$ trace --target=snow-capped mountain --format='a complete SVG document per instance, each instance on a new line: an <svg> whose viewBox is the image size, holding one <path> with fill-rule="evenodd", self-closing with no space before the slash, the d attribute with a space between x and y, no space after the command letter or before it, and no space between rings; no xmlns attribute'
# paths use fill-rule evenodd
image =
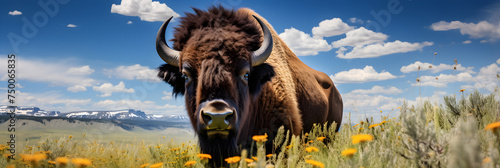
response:
<svg viewBox="0 0 500 168"><path fill-rule="evenodd" d="M184 122L188 121L188 117L181 115L161 115L147 114L139 110L129 109L119 110L97 111L93 110L87 111L79 111L64 113L57 111L48 111L42 110L37 107L30 107L18 106L15 112L17 116L18 115L30 116L41 117L58 117L67 118L90 119L102 119L125 120L132 119L153 120L157 120L179 122ZM0 108L0 115L7 114L9 110L8 106L2 105Z"/></svg>
<svg viewBox="0 0 500 168"><path fill-rule="evenodd" d="M15 111L16 115L39 116L37 117L48 116L59 116L61 113L58 111L49 111L41 110L40 108L31 106L18 106ZM0 105L0 115L3 114L10 112L10 109L8 109L8 106L4 105Z"/></svg>

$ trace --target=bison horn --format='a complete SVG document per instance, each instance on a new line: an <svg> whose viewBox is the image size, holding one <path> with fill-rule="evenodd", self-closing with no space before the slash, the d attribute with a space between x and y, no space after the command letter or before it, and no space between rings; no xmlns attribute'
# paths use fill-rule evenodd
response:
<svg viewBox="0 0 500 168"><path fill-rule="evenodd" d="M273 41L272 36L269 29L268 28L259 18L254 15L253 16L259 23L263 31L264 35L264 39L260 48L252 52L252 66L256 66L261 64L265 62L271 54L273 46Z"/></svg>
<svg viewBox="0 0 500 168"><path fill-rule="evenodd" d="M165 35L165 31L168 24L173 17L171 17L166 21L165 21L159 30L157 34L156 41L156 46L157 52L162 59L163 60L167 63L174 66L179 67L179 62L180 52L171 48L166 44Z"/></svg>

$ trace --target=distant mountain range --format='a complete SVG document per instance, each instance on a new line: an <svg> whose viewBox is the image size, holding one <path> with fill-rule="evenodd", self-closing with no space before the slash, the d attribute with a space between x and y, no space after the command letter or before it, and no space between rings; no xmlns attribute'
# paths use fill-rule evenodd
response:
<svg viewBox="0 0 500 168"><path fill-rule="evenodd" d="M15 111L16 115L30 116L39 117L57 117L64 118L87 119L101 119L124 120L155 120L175 122L185 122L189 121L187 117L182 115L163 115L147 114L139 110L129 109L120 110L98 111L93 110L85 111L79 111L64 113L59 112L61 111L47 111L43 110L38 107L28 106L18 106ZM0 115L6 115L8 112L8 106L4 105L0 105Z"/></svg>

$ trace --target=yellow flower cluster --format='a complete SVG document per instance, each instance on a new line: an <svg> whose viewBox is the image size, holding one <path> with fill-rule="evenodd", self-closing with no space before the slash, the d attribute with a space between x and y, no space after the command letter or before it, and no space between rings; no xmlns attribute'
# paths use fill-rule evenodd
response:
<svg viewBox="0 0 500 168"><path fill-rule="evenodd" d="M352 138L352 143L355 144L366 142L368 141L372 141L374 137L372 136L374 135L364 134L360 134L356 135L353 135Z"/></svg>

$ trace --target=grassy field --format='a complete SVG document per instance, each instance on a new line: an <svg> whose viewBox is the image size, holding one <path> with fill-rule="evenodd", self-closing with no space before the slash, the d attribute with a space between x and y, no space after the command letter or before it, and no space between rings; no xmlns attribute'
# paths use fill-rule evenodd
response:
<svg viewBox="0 0 500 168"><path fill-rule="evenodd" d="M439 105L428 102L422 102L416 107L405 104L395 108L400 111L400 115L394 118L380 117L382 122L375 123L373 117L357 123L351 124L350 117L346 119L339 132L333 132L333 128L327 128L318 124L312 131L301 136L292 136L281 128L274 144L283 144L280 153L265 153L261 142L266 140L265 136L255 136L257 151L250 153L246 151L242 152L242 156L227 159L231 167L383 167L500 167L500 118L499 91L485 96L475 91L461 94L457 97L448 95L443 98L444 103ZM0 161L0 167L25 167L29 165L34 167L111 167L205 167L209 156L200 154L195 141L176 141L164 137L160 134L146 142L140 140L129 142L119 142L111 140L98 140L84 134L37 139L32 145L18 146L15 159L7 159L8 149L3 149L4 156Z"/></svg>

